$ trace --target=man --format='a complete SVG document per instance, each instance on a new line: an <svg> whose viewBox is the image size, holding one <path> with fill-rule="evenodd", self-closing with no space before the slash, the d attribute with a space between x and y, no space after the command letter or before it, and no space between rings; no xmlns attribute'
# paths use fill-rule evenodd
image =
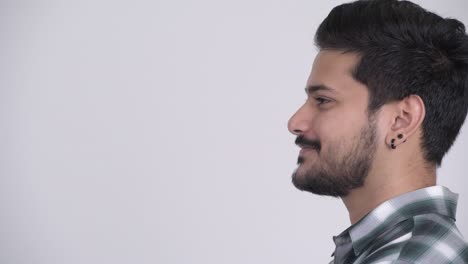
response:
<svg viewBox="0 0 468 264"><path fill-rule="evenodd" d="M386 0L361 1L336 6L318 28L315 39L319 52L314 61L306 86L307 100L288 121L288 130L297 136L296 143L301 149L292 181L298 189L320 195L340 197L348 209L351 226L333 238L336 246L332 263L468 263L468 245L454 223L458 196L447 188L436 184L436 169L441 166L442 159L454 142L464 122L468 107L468 37L463 24L454 19L445 19L408 1Z"/></svg>

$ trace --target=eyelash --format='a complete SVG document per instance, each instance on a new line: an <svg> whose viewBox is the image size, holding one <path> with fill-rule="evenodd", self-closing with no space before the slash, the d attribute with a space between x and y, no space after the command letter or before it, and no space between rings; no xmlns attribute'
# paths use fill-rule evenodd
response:
<svg viewBox="0 0 468 264"><path fill-rule="evenodd" d="M324 98L320 97L316 97L315 100L316 101L318 102L318 105L320 105L331 102L331 100Z"/></svg>

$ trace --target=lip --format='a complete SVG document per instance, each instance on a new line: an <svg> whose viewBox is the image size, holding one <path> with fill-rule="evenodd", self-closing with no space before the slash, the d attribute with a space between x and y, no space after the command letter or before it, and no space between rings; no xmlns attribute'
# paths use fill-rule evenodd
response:
<svg viewBox="0 0 468 264"><path fill-rule="evenodd" d="M312 151L317 151L313 148L305 147L307 148L303 148L300 150L300 154L304 154Z"/></svg>

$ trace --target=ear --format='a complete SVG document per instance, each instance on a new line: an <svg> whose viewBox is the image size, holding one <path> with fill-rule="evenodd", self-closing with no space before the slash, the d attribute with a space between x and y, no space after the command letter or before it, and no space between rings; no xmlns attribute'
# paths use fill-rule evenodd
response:
<svg viewBox="0 0 468 264"><path fill-rule="evenodd" d="M425 106L423 101L420 96L416 95L410 95L399 102L395 105L394 112L392 119L391 129L388 132L386 136L386 142L390 148L395 149L399 145L405 142L415 133L422 124L425 117Z"/></svg>

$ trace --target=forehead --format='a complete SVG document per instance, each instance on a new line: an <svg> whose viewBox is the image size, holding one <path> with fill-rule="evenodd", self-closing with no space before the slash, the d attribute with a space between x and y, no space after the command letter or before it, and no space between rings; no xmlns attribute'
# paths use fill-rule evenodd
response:
<svg viewBox="0 0 468 264"><path fill-rule="evenodd" d="M359 55L355 53L343 53L339 51L321 50L317 55L313 63L312 70L307 82L307 86L323 85L332 88L340 93L355 93L357 88L358 90L363 88L367 90L365 86L352 77L352 72L359 60Z"/></svg>

